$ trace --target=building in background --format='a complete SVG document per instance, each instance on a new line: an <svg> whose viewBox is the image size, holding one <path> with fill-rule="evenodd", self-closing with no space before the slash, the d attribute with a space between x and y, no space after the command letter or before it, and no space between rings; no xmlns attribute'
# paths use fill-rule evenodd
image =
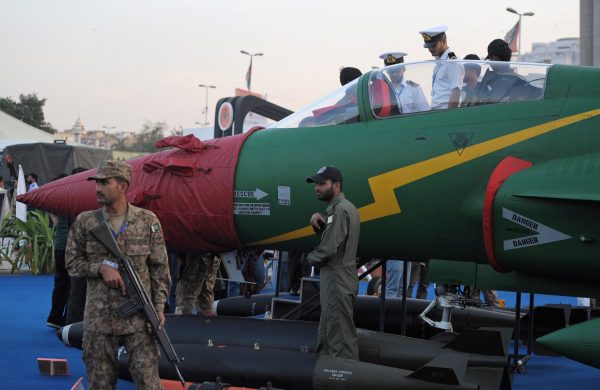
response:
<svg viewBox="0 0 600 390"><path fill-rule="evenodd" d="M64 140L67 144L74 145L84 145L104 149L112 149L116 143L122 141L126 146L135 143L136 137L136 133L123 131L109 132L106 130L86 130L86 129L79 116L71 129L57 132L54 137L56 140Z"/></svg>
<svg viewBox="0 0 600 390"><path fill-rule="evenodd" d="M600 66L600 0L580 0L580 65L591 66Z"/></svg>
<svg viewBox="0 0 600 390"><path fill-rule="evenodd" d="M579 38L561 38L556 41L547 43L537 42L533 43L531 52L518 56L518 61L523 62L544 63L553 64L576 65L580 65L580 42Z"/></svg>

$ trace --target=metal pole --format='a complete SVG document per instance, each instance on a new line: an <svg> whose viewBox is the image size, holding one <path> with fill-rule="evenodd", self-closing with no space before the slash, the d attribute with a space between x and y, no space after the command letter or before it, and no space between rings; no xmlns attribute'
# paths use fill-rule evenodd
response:
<svg viewBox="0 0 600 390"><path fill-rule="evenodd" d="M527 354L531 356L532 350L533 337L534 323L534 293L530 292L529 312L528 333L528 341Z"/></svg>
<svg viewBox="0 0 600 390"><path fill-rule="evenodd" d="M382 264L381 277L381 283L380 285L381 289L379 299L380 297L380 321L379 328L380 332L384 332L385 324L385 314L386 292L387 279L386 270L387 260L383 260L381 264Z"/></svg>
<svg viewBox="0 0 600 390"><path fill-rule="evenodd" d="M208 114L208 93L209 87L207 86L204 88L206 89L205 102L205 126L208 126L208 118L207 120Z"/></svg>
<svg viewBox="0 0 600 390"><path fill-rule="evenodd" d="M280 291L281 280L282 272L282 263L283 251L279 251L279 254L277 264L278 266L277 271L277 275L275 297L279 297Z"/></svg>
<svg viewBox="0 0 600 390"><path fill-rule="evenodd" d="M520 326L521 300L521 292L517 290L516 295L515 321L514 330L514 346L513 350L514 368L518 368L519 354L519 348Z"/></svg>
<svg viewBox="0 0 600 390"><path fill-rule="evenodd" d="M518 50L519 56L522 54L521 47L522 28L521 17L522 19L522 14L519 13L519 45Z"/></svg>
<svg viewBox="0 0 600 390"><path fill-rule="evenodd" d="M407 279L408 261L403 261L402 292L401 318L401 335L405 337L406 325L406 310L407 288L407 283L408 283Z"/></svg>
<svg viewBox="0 0 600 390"><path fill-rule="evenodd" d="M250 66L249 71L248 88L249 93L251 90L251 85L252 71L253 59L254 55L250 55Z"/></svg>

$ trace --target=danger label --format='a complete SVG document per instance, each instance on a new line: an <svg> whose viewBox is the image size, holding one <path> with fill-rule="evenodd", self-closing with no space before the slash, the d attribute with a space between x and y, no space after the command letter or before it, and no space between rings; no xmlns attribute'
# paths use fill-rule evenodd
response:
<svg viewBox="0 0 600 390"><path fill-rule="evenodd" d="M503 241L504 250L511 250L534 246L570 239L572 237L557 230L505 208L502 208L502 214L503 218L534 231L538 234L506 240Z"/></svg>
<svg viewBox="0 0 600 390"><path fill-rule="evenodd" d="M234 215L253 215L270 216L270 203L234 203Z"/></svg>

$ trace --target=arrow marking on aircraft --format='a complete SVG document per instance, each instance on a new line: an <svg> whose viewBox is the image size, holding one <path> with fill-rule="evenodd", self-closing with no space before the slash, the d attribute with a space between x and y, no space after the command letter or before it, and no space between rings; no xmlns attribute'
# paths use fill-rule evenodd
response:
<svg viewBox="0 0 600 390"><path fill-rule="evenodd" d="M505 251L539 245L569 239L572 237L558 231L531 219L507 209L503 207L502 212L503 218L534 231L539 234L507 240L503 242Z"/></svg>
<svg viewBox="0 0 600 390"><path fill-rule="evenodd" d="M361 223L370 221L400 213L401 210L395 195L395 190L406 185L435 174L471 161L500 150L581 121L600 115L600 109L595 109L544 123L473 145L468 146L460 156L454 151L371 177L367 179L375 202L364 206L359 209ZM255 242L248 245L266 245L310 236L315 233L310 225L293 231Z"/></svg>
<svg viewBox="0 0 600 390"><path fill-rule="evenodd" d="M254 198L257 200L259 200L269 195L267 193L263 191L258 188L255 189L257 190L251 191L242 191L238 190L234 191L234 197L237 198Z"/></svg>

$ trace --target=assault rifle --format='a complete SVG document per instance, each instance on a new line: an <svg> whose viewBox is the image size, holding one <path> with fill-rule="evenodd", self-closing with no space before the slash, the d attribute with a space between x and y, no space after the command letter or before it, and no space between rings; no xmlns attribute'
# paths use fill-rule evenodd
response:
<svg viewBox="0 0 600 390"><path fill-rule="evenodd" d="M113 256L120 262L119 270L125 286L129 299L121 304L116 310L119 316L123 318L127 318L143 309L146 318L150 325L154 335L164 352L166 359L172 364L176 371L180 381L185 389L185 382L179 370L178 365L181 360L177 355L164 328L158 329L159 323L159 318L155 308L136 272L130 259L121 252L116 242L108 223L104 221L90 230L90 234Z"/></svg>

